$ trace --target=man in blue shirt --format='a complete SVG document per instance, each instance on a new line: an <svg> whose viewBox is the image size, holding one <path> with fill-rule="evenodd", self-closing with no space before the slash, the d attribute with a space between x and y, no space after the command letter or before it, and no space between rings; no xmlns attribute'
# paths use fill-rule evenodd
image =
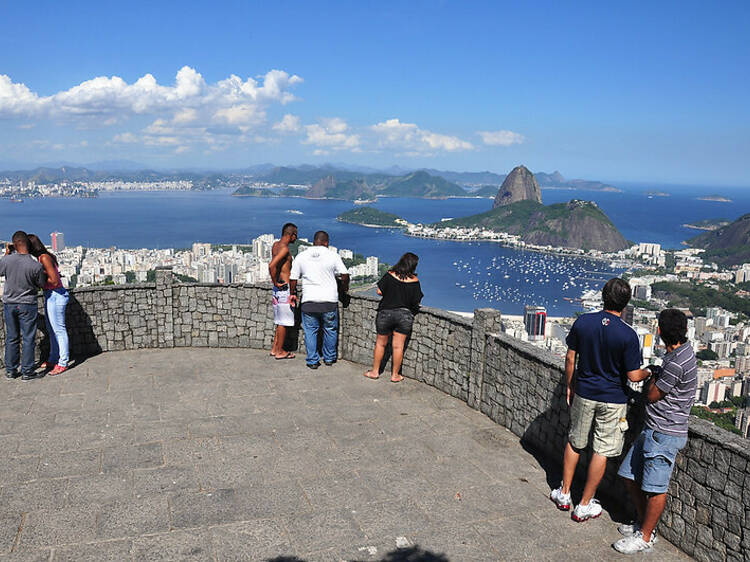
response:
<svg viewBox="0 0 750 562"><path fill-rule="evenodd" d="M559 509L567 511L571 506L570 489L581 450L588 445L589 435L593 426L593 454L589 463L587 479L581 501L573 510L572 519L580 522L600 516L602 509L594 495L606 469L607 458L620 456L623 446L625 432L628 428L626 416L628 399L625 388L629 376L640 377L644 372L639 368L642 361L638 337L634 330L620 318L631 297L631 288L623 279L613 278L606 283L602 291L604 310L580 316L575 322L566 340L568 347L565 365L568 404L570 408L571 424L564 455L563 478L561 486L551 492L550 497Z"/></svg>

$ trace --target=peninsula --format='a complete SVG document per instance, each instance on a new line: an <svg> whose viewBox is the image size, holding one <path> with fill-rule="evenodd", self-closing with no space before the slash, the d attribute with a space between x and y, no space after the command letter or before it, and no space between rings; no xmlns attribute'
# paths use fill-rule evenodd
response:
<svg viewBox="0 0 750 562"><path fill-rule="evenodd" d="M397 215L390 213L368 206L362 206L350 210L338 215L337 220L341 222L356 224L363 226L377 228L403 228L408 225L407 221Z"/></svg>

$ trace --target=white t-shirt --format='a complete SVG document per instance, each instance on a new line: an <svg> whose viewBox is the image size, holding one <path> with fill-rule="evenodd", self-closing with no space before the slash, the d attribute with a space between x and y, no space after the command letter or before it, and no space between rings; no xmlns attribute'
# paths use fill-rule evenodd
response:
<svg viewBox="0 0 750 562"><path fill-rule="evenodd" d="M338 302L338 293L335 274L348 274L348 271L341 258L337 253L324 246L320 245L310 247L299 253L293 262L290 274L290 280L302 280L302 302Z"/></svg>

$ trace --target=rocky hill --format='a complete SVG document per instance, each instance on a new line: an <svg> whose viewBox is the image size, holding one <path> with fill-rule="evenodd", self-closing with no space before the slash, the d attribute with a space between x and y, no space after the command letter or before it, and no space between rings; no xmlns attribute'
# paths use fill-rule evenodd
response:
<svg viewBox="0 0 750 562"><path fill-rule="evenodd" d="M350 179L342 180L338 179L332 175L330 175L316 182L305 194L305 197L312 198L324 198L345 199L349 200L363 198L369 198L373 197L373 192L365 179Z"/></svg>
<svg viewBox="0 0 750 562"><path fill-rule="evenodd" d="M341 214L337 218L338 221L345 222L367 226L388 227L403 227L406 221L397 215L390 213L368 206L363 206L352 209Z"/></svg>
<svg viewBox="0 0 750 562"><path fill-rule="evenodd" d="M494 201L493 208L504 206L520 201L530 200L541 204L541 191L539 185L531 172L524 166L516 166L505 179L496 196Z"/></svg>
<svg viewBox="0 0 750 562"><path fill-rule="evenodd" d="M383 195L398 197L414 197L439 198L453 196L466 196L467 194L465 190L457 185L440 177L431 175L424 171L418 171L400 178L394 179L382 192Z"/></svg>
<svg viewBox="0 0 750 562"><path fill-rule="evenodd" d="M688 240L691 246L707 250L703 256L706 261L714 261L723 266L735 265L750 262L750 214L746 214L729 224L718 229L701 234Z"/></svg>
<svg viewBox="0 0 750 562"><path fill-rule="evenodd" d="M525 200L498 207L486 212L433 225L438 228L445 227L479 227L520 236L527 243L587 250L592 249L609 252L625 249L630 245L603 211L593 202L577 200L546 206L534 200Z"/></svg>

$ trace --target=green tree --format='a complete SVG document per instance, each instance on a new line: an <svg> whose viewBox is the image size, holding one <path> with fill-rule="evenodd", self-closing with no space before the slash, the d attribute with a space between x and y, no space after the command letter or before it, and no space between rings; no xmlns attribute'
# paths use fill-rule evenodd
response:
<svg viewBox="0 0 750 562"><path fill-rule="evenodd" d="M717 360L719 356L715 352L709 349L699 351L696 355L696 358L702 360Z"/></svg>

